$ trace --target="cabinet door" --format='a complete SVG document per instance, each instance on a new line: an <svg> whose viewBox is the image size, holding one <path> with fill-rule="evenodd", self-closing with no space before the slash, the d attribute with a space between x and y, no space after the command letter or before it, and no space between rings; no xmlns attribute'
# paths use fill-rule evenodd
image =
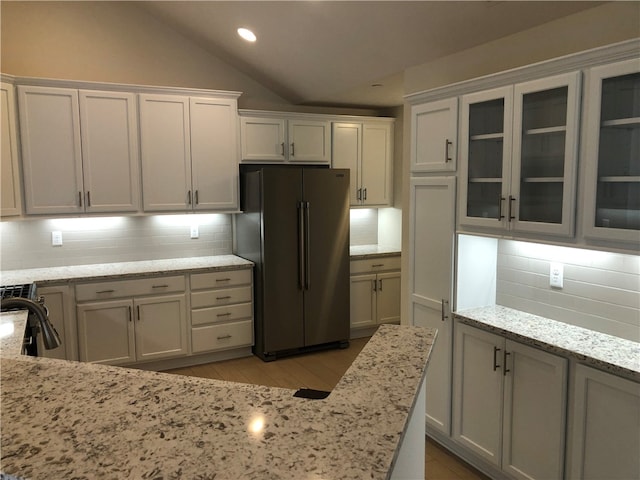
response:
<svg viewBox="0 0 640 480"><path fill-rule="evenodd" d="M326 121L295 119L288 121L288 133L289 161L299 163L331 163L331 126L330 122Z"/></svg>
<svg viewBox="0 0 640 480"><path fill-rule="evenodd" d="M392 177L392 130L390 125L364 124L362 135L362 155L361 170L362 204L367 205L390 205L392 201L391 183Z"/></svg>
<svg viewBox="0 0 640 480"><path fill-rule="evenodd" d="M509 221L513 230L572 236L574 232L579 109L580 93L580 72L576 72L515 85L514 89L513 142L511 191L508 201Z"/></svg>
<svg viewBox="0 0 640 480"><path fill-rule="evenodd" d="M458 112L458 98L452 98L411 107L411 161L410 168L411 172L428 172L455 171L456 165L457 132Z"/></svg>
<svg viewBox="0 0 640 480"><path fill-rule="evenodd" d="M514 477L522 479L559 480L563 478L565 445L567 360L563 358L508 340L506 344L507 359L505 371L502 469Z"/></svg>
<svg viewBox="0 0 640 480"><path fill-rule="evenodd" d="M350 283L350 325L352 329L358 328L375 326L377 324L375 311L376 305L375 291L377 278L374 273L369 275L359 275L351 276Z"/></svg>
<svg viewBox="0 0 640 480"><path fill-rule="evenodd" d="M640 384L578 364L575 369L573 406L569 409L572 416L571 445L571 459L568 478L578 478L588 480L602 479L615 480L640 479L640 394Z"/></svg>
<svg viewBox="0 0 640 480"><path fill-rule="evenodd" d="M484 331L458 323L455 331L453 433L454 440L497 467L501 466L502 434L503 363L504 339Z"/></svg>
<svg viewBox="0 0 640 480"><path fill-rule="evenodd" d="M135 334L136 356L137 360L151 360L184 355L188 354L186 311L186 294L179 295L157 296L138 299L134 300L135 312Z"/></svg>
<svg viewBox="0 0 640 480"><path fill-rule="evenodd" d="M345 168L350 170L350 204L358 207L361 203L361 172L360 168L362 157L362 124L358 123L334 123L332 127L333 140L332 141L332 164L333 168Z"/></svg>
<svg viewBox="0 0 640 480"><path fill-rule="evenodd" d="M0 83L0 101L1 109L0 126L1 130L0 147L1 151L0 156L1 163L0 168L0 176L1 184L0 186L1 204L0 216L20 215L22 210L21 199L20 179L19 175L17 143L14 86L9 84Z"/></svg>
<svg viewBox="0 0 640 480"><path fill-rule="evenodd" d="M50 350L45 349L41 335L37 336L38 344L38 355L47 358L54 358L70 360L77 360L77 332L75 327L76 323L70 296L70 286L65 285L63 286L54 286L38 288L38 295L42 296L49 313L48 317L61 338L61 344L58 348Z"/></svg>
<svg viewBox="0 0 640 480"><path fill-rule="evenodd" d="M448 436L451 428L451 409L452 323L450 309L452 298L452 281L455 222L455 177L424 177L411 179L410 185L409 264L408 280L410 324L438 329L438 338L433 348L427 373L426 380L431 387L427 389L427 400L426 407L428 424Z"/></svg>
<svg viewBox="0 0 640 480"><path fill-rule="evenodd" d="M139 182L138 133L135 94L115 92L79 91L81 127L85 208L86 212L129 212L138 210L140 194Z"/></svg>
<svg viewBox="0 0 640 480"><path fill-rule="evenodd" d="M282 119L247 117L241 117L241 139L242 161L273 162L285 162L287 147L285 138L286 134L286 121Z"/></svg>
<svg viewBox="0 0 640 480"><path fill-rule="evenodd" d="M191 154L193 197L194 210L212 210L216 209L233 210L238 208L238 194L237 122L236 105L234 100L195 98L190 98Z"/></svg>
<svg viewBox="0 0 640 480"><path fill-rule="evenodd" d="M593 68L588 71L587 113L584 156L586 174L584 216L584 232L587 237L638 243L640 239L640 65L636 59Z"/></svg>
<svg viewBox="0 0 640 480"><path fill-rule="evenodd" d="M400 323L400 309L401 287L401 279L400 272L390 272L377 275L376 305L377 319L377 324L388 323Z"/></svg>
<svg viewBox="0 0 640 480"><path fill-rule="evenodd" d="M162 211L191 210L193 199L191 188L191 175L189 119L189 99L185 97L165 95L139 95L140 105L140 127L144 211Z"/></svg>
<svg viewBox="0 0 640 480"><path fill-rule="evenodd" d="M69 89L27 86L18 86L18 95L26 212L30 214L45 214L78 213L83 211L83 201L82 166L78 96L78 91Z"/></svg>
<svg viewBox="0 0 640 480"><path fill-rule="evenodd" d="M507 228L509 220L509 201L511 172L512 112L513 87L504 87L462 96L460 137L461 159L460 176L461 180L460 209L460 224L465 225L498 228Z"/></svg>
<svg viewBox="0 0 640 480"><path fill-rule="evenodd" d="M79 357L81 361L115 365L132 363L136 360L132 300L120 300L83 304L77 306L78 337Z"/></svg>

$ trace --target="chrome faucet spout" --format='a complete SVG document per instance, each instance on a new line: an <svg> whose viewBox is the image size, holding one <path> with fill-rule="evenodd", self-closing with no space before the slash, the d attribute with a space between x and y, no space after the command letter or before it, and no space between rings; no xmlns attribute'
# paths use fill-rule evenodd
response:
<svg viewBox="0 0 640 480"><path fill-rule="evenodd" d="M58 347L62 344L60 338L54 327L50 322L48 318L47 312L44 306L27 298L14 297L10 298L2 299L0 305L0 310L4 310L9 308L20 307L26 308L29 312L35 315L39 323L43 338L43 342L46 349L53 349Z"/></svg>

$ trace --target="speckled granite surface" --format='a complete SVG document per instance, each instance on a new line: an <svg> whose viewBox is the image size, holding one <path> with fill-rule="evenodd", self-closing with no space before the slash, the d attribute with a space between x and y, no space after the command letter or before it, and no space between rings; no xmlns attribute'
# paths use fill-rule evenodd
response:
<svg viewBox="0 0 640 480"><path fill-rule="evenodd" d="M23 340L28 314L26 310L3 312L0 315L0 355L21 355Z"/></svg>
<svg viewBox="0 0 640 480"><path fill-rule="evenodd" d="M385 479L393 465L413 402L423 378L436 331L415 327L383 325L365 347L328 398L324 401L294 398L292 390L273 388L59 360L4 355L1 360L2 384L2 469L4 473L34 479L72 478L83 479L290 479Z"/></svg>
<svg viewBox="0 0 640 480"><path fill-rule="evenodd" d="M119 278L127 275L148 276L163 274L182 273L192 273L199 270L246 268L254 263L234 255L220 255L215 256L156 260L97 264L4 271L0 273L0 284L7 285L36 282L40 285L77 280L89 280L113 278Z"/></svg>
<svg viewBox="0 0 640 480"><path fill-rule="evenodd" d="M468 324L491 331L520 342L538 347L550 352L572 357L591 366L640 382L640 343L635 342L545 318L509 308L497 305L463 310L454 313L455 317Z"/></svg>
<svg viewBox="0 0 640 480"><path fill-rule="evenodd" d="M372 245L368 245L350 246L350 259L354 260L378 257L394 256L401 255L401 250L395 247L390 247L374 244Z"/></svg>

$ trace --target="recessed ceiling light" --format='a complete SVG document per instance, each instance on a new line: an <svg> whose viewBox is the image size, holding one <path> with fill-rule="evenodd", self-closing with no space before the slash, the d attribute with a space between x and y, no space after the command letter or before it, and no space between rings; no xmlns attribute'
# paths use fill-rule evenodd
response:
<svg viewBox="0 0 640 480"><path fill-rule="evenodd" d="M238 28L237 31L240 36L247 41L251 42L255 42L256 41L256 37L254 33L250 30L246 28Z"/></svg>

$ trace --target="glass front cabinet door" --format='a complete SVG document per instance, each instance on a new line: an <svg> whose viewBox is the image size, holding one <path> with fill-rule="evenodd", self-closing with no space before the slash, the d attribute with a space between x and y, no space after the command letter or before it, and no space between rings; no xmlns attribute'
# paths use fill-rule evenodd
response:
<svg viewBox="0 0 640 480"><path fill-rule="evenodd" d="M585 162L586 166L585 207L584 226L585 236L600 239L640 243L640 62L636 59L589 69L587 76L587 105Z"/></svg>
<svg viewBox="0 0 640 480"><path fill-rule="evenodd" d="M460 216L462 225L485 227L563 236L572 236L574 232L574 218L577 153L580 73L575 72L464 96L462 100L462 114L464 121L461 132L463 190Z"/></svg>

